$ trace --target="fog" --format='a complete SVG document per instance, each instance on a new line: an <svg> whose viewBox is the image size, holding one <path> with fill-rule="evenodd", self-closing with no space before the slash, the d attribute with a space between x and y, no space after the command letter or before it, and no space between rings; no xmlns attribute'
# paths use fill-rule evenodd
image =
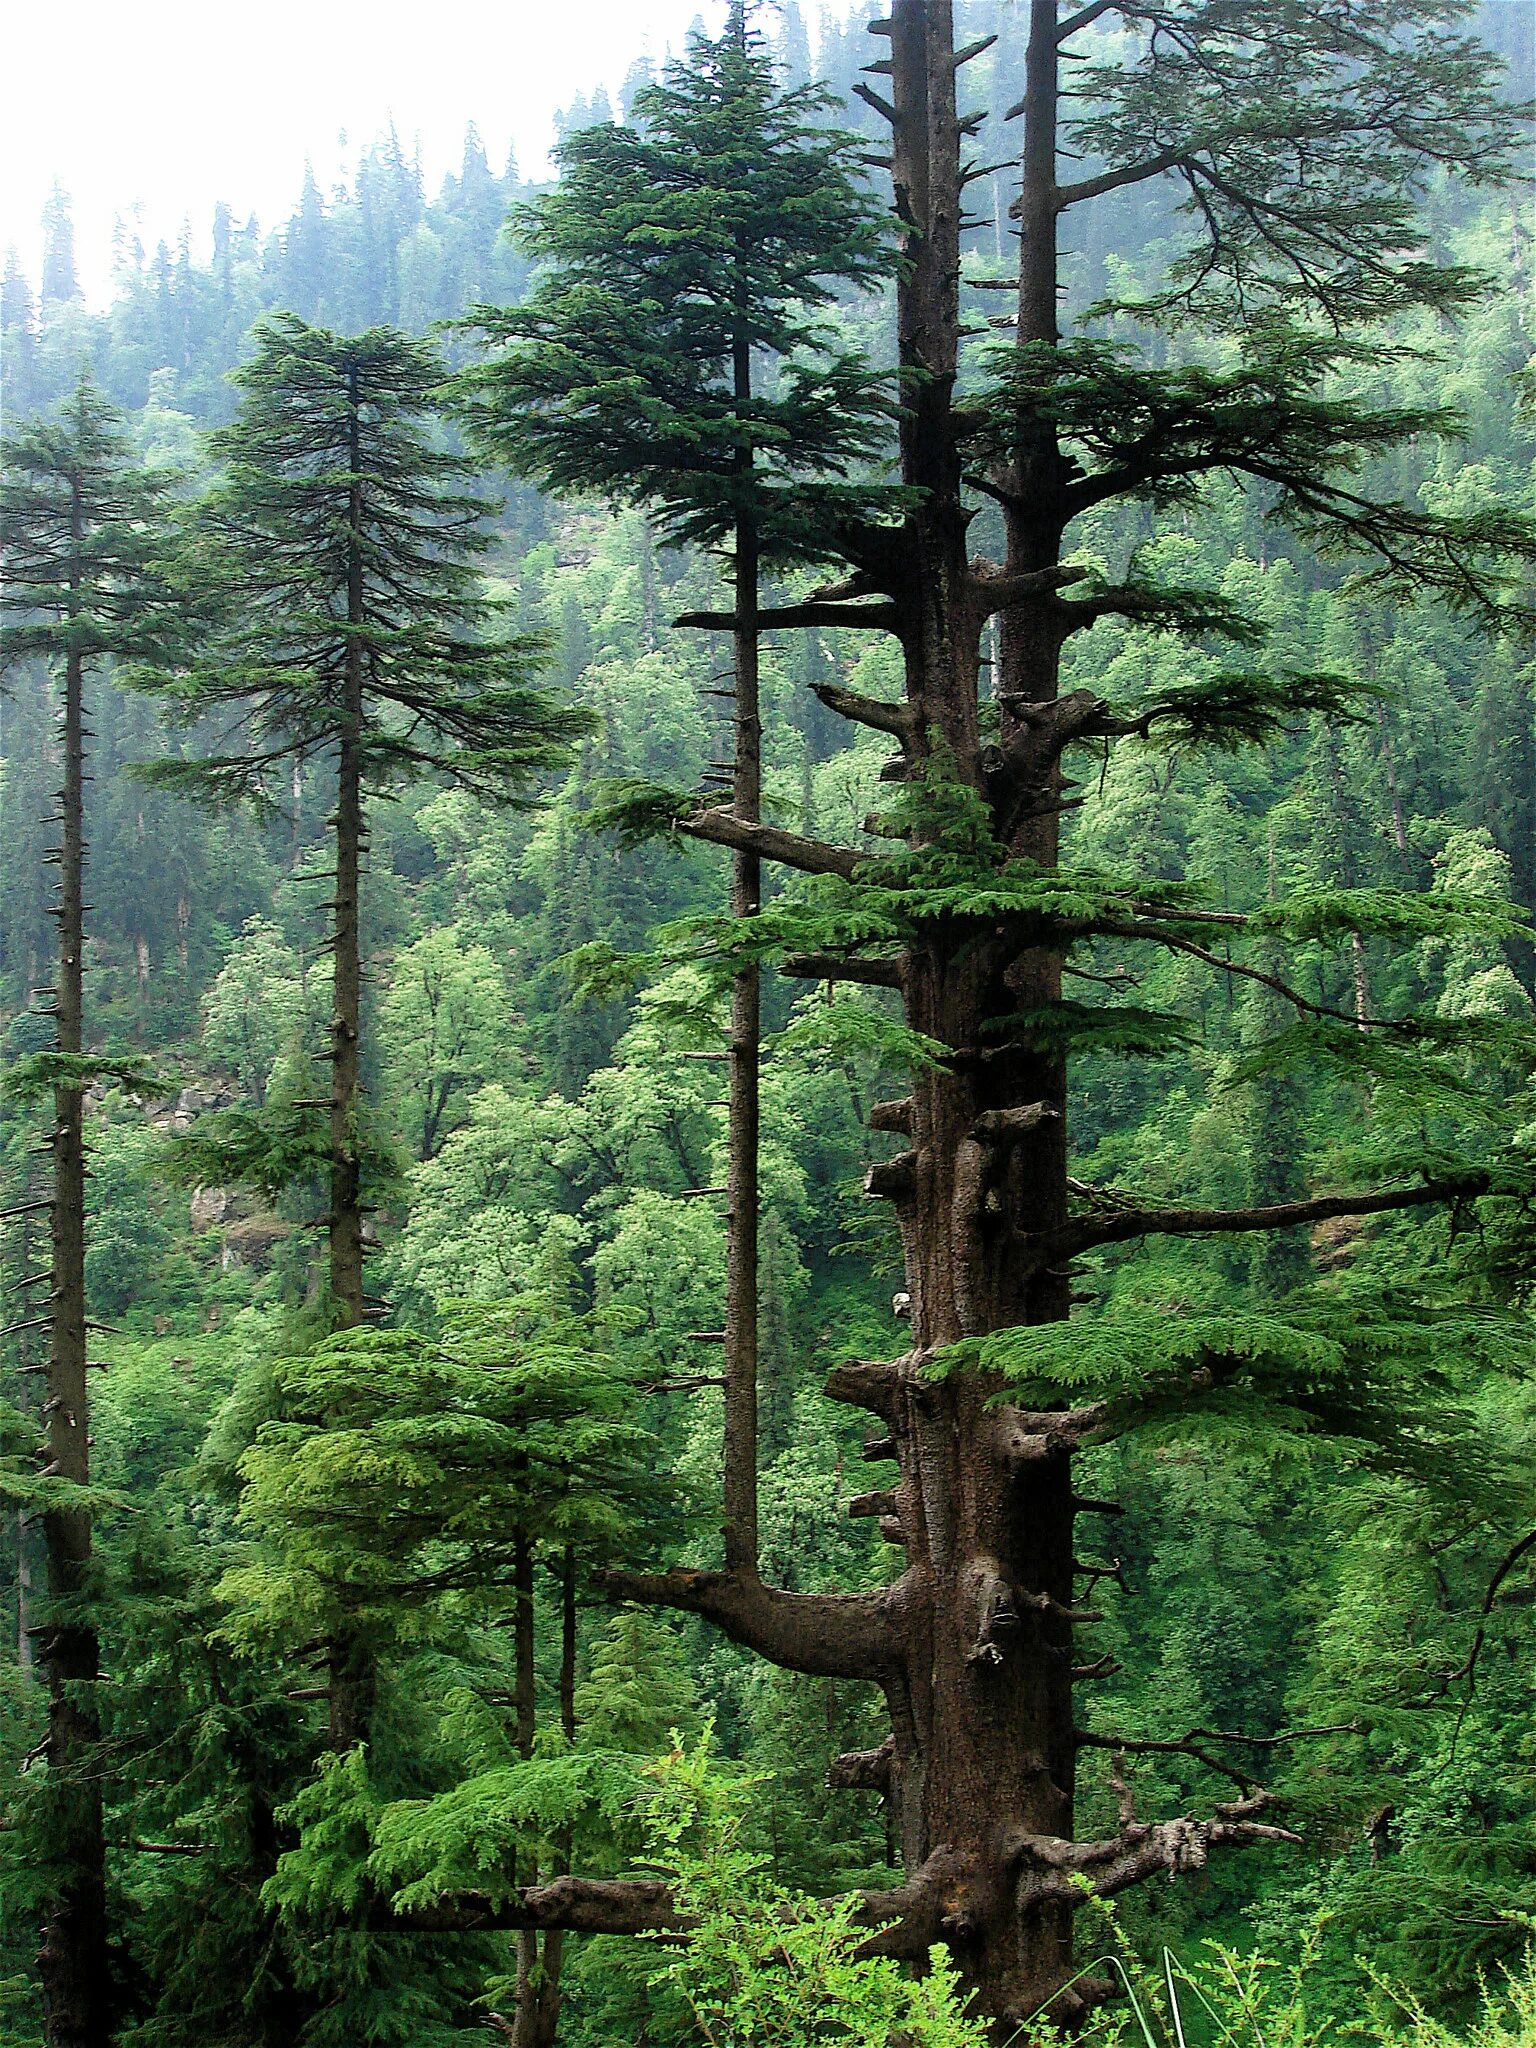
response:
<svg viewBox="0 0 1536 2048"><path fill-rule="evenodd" d="M14 244L35 279L41 251L40 210L56 178L73 199L79 266L88 300L100 305L110 289L113 220L124 217L150 249L162 236L173 244L189 221L195 250L206 251L213 205L226 199L240 220L253 213L266 225L284 217L298 198L306 156L327 190L391 118L408 149L419 143L429 189L458 162L466 123L473 120L498 168L513 147L524 170L538 170L553 138L552 112L602 83L613 93L636 55L679 49L694 18L718 26L720 0L441 0L315 5L312 0L267 0L258 8L210 5L207 0L83 0L64 17L37 5L5 9L0 52L8 88L0 131L0 246Z"/></svg>

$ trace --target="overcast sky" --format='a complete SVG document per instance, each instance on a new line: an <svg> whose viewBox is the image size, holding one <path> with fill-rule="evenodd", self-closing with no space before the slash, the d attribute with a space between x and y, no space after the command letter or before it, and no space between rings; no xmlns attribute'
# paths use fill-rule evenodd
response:
<svg viewBox="0 0 1536 2048"><path fill-rule="evenodd" d="M254 212L265 227L286 216L298 197L306 155L325 189L392 117L408 147L419 136L430 191L458 163L465 124L473 119L498 170L513 145L524 170L537 170L552 139L551 112L602 83L613 93L635 55L679 49L695 16L718 28L723 0L370 0L79 0L66 10L15 1L0 7L0 71L6 86L0 120L0 247L15 244L35 281L40 257L39 211L56 177L72 197L81 270L89 298L99 303L107 292L113 218L143 208L137 231L150 249L162 235L173 244L189 218L197 254L206 256L213 204L226 199L240 220Z"/></svg>

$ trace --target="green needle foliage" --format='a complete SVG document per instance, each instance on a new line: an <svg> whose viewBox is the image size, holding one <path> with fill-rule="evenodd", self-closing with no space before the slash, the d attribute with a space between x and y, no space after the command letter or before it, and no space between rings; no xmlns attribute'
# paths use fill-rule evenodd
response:
<svg viewBox="0 0 1536 2048"><path fill-rule="evenodd" d="M215 606L215 629L196 659L182 668L137 677L184 723L207 721L213 748L200 760L153 763L146 779L194 796L275 806L292 764L333 754L356 721L364 783L381 792L424 773L438 773L499 799L560 761L585 720L535 685L539 648L528 636L508 631L476 568L491 541L489 501L469 488L475 470L442 446L437 424L443 367L430 346L387 328L341 338L284 313L259 323L254 358L232 375L243 399L237 421L209 438L222 474L191 520L182 575ZM245 734L245 746L228 748L230 727ZM358 677L361 704L348 702Z"/></svg>
<svg viewBox="0 0 1536 2048"><path fill-rule="evenodd" d="M31 660L61 662L72 653L88 664L153 660L170 653L177 641L180 596L166 574L168 522L177 480L171 471L147 469L136 459L124 414L105 399L88 371L83 370L72 396L57 416L12 424L6 431L0 495L0 541L6 573L0 592L0 674Z"/></svg>
<svg viewBox="0 0 1536 2048"><path fill-rule="evenodd" d="M1258 13L1218 0L1132 0L1115 11L1134 34L1133 54L1088 64L1074 81L1091 110L1075 127L1075 140L1103 164L1101 190L1144 180L1150 163L1182 185L1181 208L1194 230L1171 264L1165 287L1137 307L1171 317L1244 316L1253 306L1292 303L1346 325L1426 303L1451 309L1476 294L1480 281L1467 268L1430 261L1420 203L1438 172L1448 168L1473 184L1507 182L1519 141L1482 44L1464 30L1475 9L1466 0L1281 0Z"/></svg>
<svg viewBox="0 0 1536 2048"><path fill-rule="evenodd" d="M829 95L819 87L784 88L760 36L740 17L716 40L695 38L689 57L635 99L631 125L584 128L559 148L560 184L514 218L521 244L549 267L523 308L478 308L473 321L489 353L457 381L461 412L477 445L512 470L559 492L592 493L649 508L673 537L717 545L749 518L766 559L828 553L827 523L880 502L885 494L845 474L863 471L891 436L893 406L886 385L832 317L837 293L874 287L891 269L888 223L854 178L856 139L828 125ZM744 399L736 374L740 360L777 369L768 384Z"/></svg>
<svg viewBox="0 0 1536 2048"><path fill-rule="evenodd" d="M542 1555L608 1562L623 1549L646 1545L645 1526L676 1506L672 1485L657 1471L654 1439L636 1418L636 1375L604 1355L600 1332L575 1316L540 1318L525 1306L456 1311L437 1339L400 1329L344 1332L275 1368L274 1409L242 1460L242 1512L259 1542L259 1555L225 1581L240 1632L307 1640L345 1627L364 1631L381 1652L394 1640L421 1640L446 1613L492 1616L511 1605L515 1552L528 1542Z"/></svg>

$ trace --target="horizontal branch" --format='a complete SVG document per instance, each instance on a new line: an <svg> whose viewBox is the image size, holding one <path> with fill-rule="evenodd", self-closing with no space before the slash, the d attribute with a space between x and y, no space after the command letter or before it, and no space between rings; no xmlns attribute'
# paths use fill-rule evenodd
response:
<svg viewBox="0 0 1536 2048"><path fill-rule="evenodd" d="M814 840L758 822L745 820L726 808L713 808L677 818L676 830L696 839L758 854L763 858L809 873L837 875L851 881L862 858L856 850Z"/></svg>
<svg viewBox="0 0 1536 2048"><path fill-rule="evenodd" d="M1057 187L1056 204L1059 211L1123 188L1148 181L1178 167L1187 160L1188 151L1170 149L1137 163L1106 172L1092 178Z"/></svg>
<svg viewBox="0 0 1536 2048"><path fill-rule="evenodd" d="M994 1142L1014 1142L1038 1128L1043 1123L1059 1119L1060 1112L1054 1105L1043 1102L986 1111L977 1116L972 1130L977 1137Z"/></svg>
<svg viewBox="0 0 1536 2048"><path fill-rule="evenodd" d="M669 1886L654 1880L615 1880L560 1876L543 1885L529 1887L502 1901L474 1894L455 1895L433 1906L394 1912L384 1905L375 1908L369 1923L373 1932L403 1934L557 1929L588 1934L629 1935L686 1931L691 1923L677 1912Z"/></svg>
<svg viewBox="0 0 1536 2048"><path fill-rule="evenodd" d="M779 972L786 977L814 981L841 982L894 989L903 987L903 964L899 958L871 959L826 954L822 955L794 955L786 957L780 965Z"/></svg>
<svg viewBox="0 0 1536 2048"><path fill-rule="evenodd" d="M866 1595L816 1595L792 1593L766 1586L760 1579L745 1573L676 1569L659 1575L617 1571L604 1575L610 1597L699 1615L732 1639L783 1668L820 1676L874 1679L896 1667L902 1644L889 1612L893 1589Z"/></svg>
<svg viewBox="0 0 1536 2048"><path fill-rule="evenodd" d="M865 1409L890 1424L895 1423L900 1403L903 1370L908 1361L887 1362L847 1360L834 1367L825 1381L823 1390L827 1398L843 1404Z"/></svg>
<svg viewBox="0 0 1536 2048"><path fill-rule="evenodd" d="M1082 1842L1034 1834L1021 1835L1012 1846L1017 1860L1045 1873L1029 1888L1036 1899L1052 1899L1077 1908L1093 1899L1110 1899L1163 1871L1172 1876L1203 1870L1213 1849L1269 1842L1296 1845L1302 1840L1295 1832L1262 1821L1257 1817L1274 1805L1274 1795L1256 1789L1242 1798L1216 1806L1214 1818L1204 1821L1181 1817L1154 1824L1138 1823L1123 1800L1121 1833L1104 1839Z"/></svg>
<svg viewBox="0 0 1536 2048"><path fill-rule="evenodd" d="M897 606L887 601L853 605L811 598L791 605L758 609L751 617L751 622L759 631L812 627L897 632L900 621ZM734 632L743 621L737 612L699 611L682 614L673 621L677 628Z"/></svg>
<svg viewBox="0 0 1536 2048"><path fill-rule="evenodd" d="M812 684L813 692L825 706L849 720L900 737L908 737L918 729L919 714L913 705L874 699L831 682L821 682Z"/></svg>
<svg viewBox="0 0 1536 2048"><path fill-rule="evenodd" d="M1037 571L1006 571L973 562L970 583L971 594L978 600L982 618L1010 609L1032 597L1051 593L1064 586L1084 579L1089 573L1086 568L1057 565Z"/></svg>
<svg viewBox="0 0 1536 2048"><path fill-rule="evenodd" d="M1253 1737L1204 1728L1193 1728L1182 1738L1132 1738L1079 1728L1073 1732L1077 1747L1105 1750L1121 1758L1127 1755L1184 1755L1238 1785L1245 1796L1259 1789L1259 1782L1253 1772L1213 1752L1211 1745L1228 1744L1251 1749L1271 1749L1305 1740L1359 1732L1357 1723L1285 1731L1269 1737Z"/></svg>
<svg viewBox="0 0 1536 2048"><path fill-rule="evenodd" d="M1392 1212L1471 1198L1487 1191L1487 1175L1470 1173L1453 1180L1432 1181L1415 1188L1323 1196L1247 1209L1133 1209L1077 1219L1054 1231L1034 1234L1027 1240L1035 1256L1048 1265L1092 1248L1151 1235L1200 1235L1282 1230L1339 1217Z"/></svg>

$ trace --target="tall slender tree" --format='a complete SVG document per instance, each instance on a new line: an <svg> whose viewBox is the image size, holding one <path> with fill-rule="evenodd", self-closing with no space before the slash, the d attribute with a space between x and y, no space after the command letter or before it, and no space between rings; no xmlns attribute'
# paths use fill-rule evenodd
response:
<svg viewBox="0 0 1536 2048"><path fill-rule="evenodd" d="M726 28L633 97L630 125L585 128L560 146L561 183L519 219L529 252L551 261L552 272L526 309L479 312L475 323L497 351L460 380L466 415L482 446L525 477L648 507L666 531L727 553L733 599L728 613L692 615L681 623L731 633L733 694L732 816L755 826L762 816L761 636L776 620L760 604L763 567L827 555L826 528L842 508L866 509L872 493L839 480L877 447L888 416L877 376L825 317L837 291L869 286L886 270L888 231L854 179L850 137L826 126L827 96L817 88L784 89L745 0L733 0ZM731 978L725 1344L724 1550L729 1569L757 1572L760 968L746 958ZM753 843L732 849L731 908L736 919L754 919L762 903L761 852Z"/></svg>
<svg viewBox="0 0 1536 2048"><path fill-rule="evenodd" d="M187 721L230 713L246 744L202 758L153 764L150 779L205 799L274 806L296 763L323 758L335 774L332 1018L326 1140L329 1316L340 1331L368 1320L360 1064L364 982L361 894L369 799L427 773L504 800L556 763L585 722L577 709L556 707L534 680L537 650L526 637L503 632L475 568L489 541L486 500L468 491L469 465L433 440L442 367L430 347L384 328L346 339L280 314L258 326L256 355L234 376L243 397L238 419L212 440L224 473L197 512L187 570L214 593L223 621L189 666L139 677ZM353 1671L341 1644L331 1686L330 1740L338 1750L350 1749L365 1732L370 1682L365 1660Z"/></svg>
<svg viewBox="0 0 1536 2048"><path fill-rule="evenodd" d="M1455 1404L1414 1394L1447 1339L1427 1307L1407 1326L1380 1305L1298 1303L1239 1332L1233 1316L1070 1314L1082 1262L1146 1238L1253 1232L1473 1200L1512 1185L1501 1159L1424 1146L1419 1113L1438 1096L1427 1021L1337 1014L1241 953L1245 937L1286 949L1421 932L1477 911L1405 893L1333 891L1222 913L1159 877L1076 870L1061 854L1068 750L1166 737L1231 746L1349 704L1338 678L1227 669L1122 705L1061 683L1064 650L1099 619L1253 645L1257 630L1216 593L1096 578L1065 558L1074 522L1109 502L1186 507L1212 478L1242 479L1269 512L1403 600L1431 597L1480 615L1499 608L1501 560L1533 551L1530 527L1496 507L1449 518L1375 494L1359 472L1410 435L1453 427L1446 415L1368 405L1347 387L1381 320L1422 307L1453 314L1474 280L1428 259L1414 207L1440 166L1488 180L1504 174L1518 127L1456 5L1364 0L1234 10L1223 0L1097 0L1077 9L1030 0L1013 344L960 396L969 165L956 79L987 43L956 48L951 0L894 0L866 99L887 125L903 257L897 299L906 513L899 524L846 509L819 534L852 572L837 594L776 609L772 622L894 633L907 674L902 705L836 698L843 715L894 737L899 793L880 854L781 831L689 795L634 794L630 823L655 823L828 878L815 911L769 905L755 932L835 954L899 994L916 1062L912 1092L873 1119L909 1145L871 1170L870 1193L894 1202L905 1241L913 1343L902 1359L840 1366L827 1393L878 1418L869 1457L896 1463L896 1483L866 1498L905 1558L892 1586L859 1596L788 1594L746 1569L613 1575L615 1591L704 1616L771 1662L884 1688L891 1739L833 1769L891 1802L906 1874L899 1890L864 1902L884 1947L917 1958L946 1941L1004 2041L1033 2016L1077 2020L1093 1995L1071 1962L1074 1911L1152 1876L1201 1867L1213 1850L1279 1836L1251 1766L1206 1748L1237 1790L1207 1817L1138 1818L1124 1764L1138 1745L1079 1723L1073 1695L1102 1668L1076 1648L1093 1615L1075 1595L1102 1574L1077 1548L1076 1453L1152 1410L1241 1400L1254 1430L1284 1427L1285 1404L1419 1476L1452 1465ZM1067 1065L1084 1048L1167 1049L1167 1020L1063 994L1071 957L1091 947L1158 947L1276 987L1298 1019L1262 1056L1272 1064L1303 1050L1419 1090L1394 1147L1372 1141L1390 1175L1235 1211L1099 1198L1069 1173ZM1156 346L1059 331L1061 226L1116 193L1160 180L1186 209L1189 239L1130 311ZM596 290L590 343L571 332L560 389L584 394L542 473L586 488L611 436L613 379L578 372L606 359ZM1077 1760L1093 1748L1117 1752L1118 1824L1098 1839L1076 1838ZM623 1900L572 1886L568 1907L588 1928L655 1925L654 1887ZM1007 558L969 558L968 535L982 500L1001 508ZM1177 336L1192 321L1229 338L1226 367L1181 361ZM978 688L983 635L1000 622L995 711ZM1122 31L1095 56L1070 47L1102 22ZM1079 112L1068 128L1062 67L1075 56ZM1064 176L1067 144L1089 161Z"/></svg>
<svg viewBox="0 0 1536 2048"><path fill-rule="evenodd" d="M47 1856L52 1879L40 1962L48 2048L103 2048L113 2033L113 1975L109 1945L101 1783L93 1762L99 1735L100 1644L93 1567L85 1261L87 1222L84 1098L92 1079L107 1074L129 1079L139 1062L112 1061L89 1052L84 999L88 683L109 663L164 655L171 616L165 582L150 565L167 547L167 480L142 470L116 414L84 372L59 417L24 426L5 443L0 474L0 608L5 619L3 665L42 658L57 675L58 697L57 886L53 916L58 928L57 983L50 991L57 1047L20 1063L10 1083L52 1103L51 1253L46 1293L24 1319L48 1330L43 1467L32 1505L42 1510L48 1602L37 1655L48 1689Z"/></svg>

